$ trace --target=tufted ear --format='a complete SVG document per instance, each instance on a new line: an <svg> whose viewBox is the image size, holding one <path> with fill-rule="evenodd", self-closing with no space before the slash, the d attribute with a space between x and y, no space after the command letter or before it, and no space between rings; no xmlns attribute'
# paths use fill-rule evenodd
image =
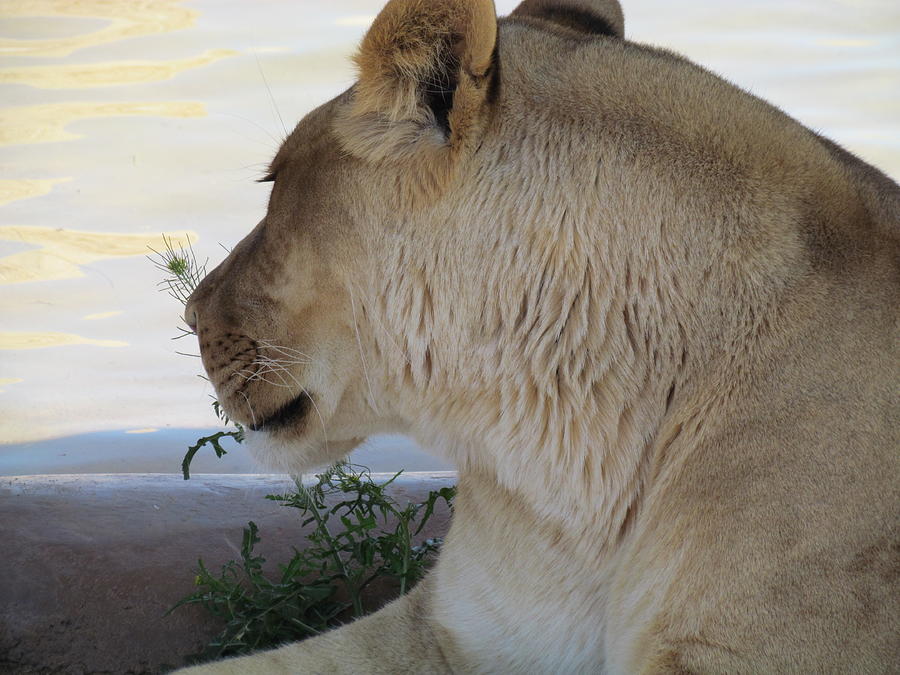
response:
<svg viewBox="0 0 900 675"><path fill-rule="evenodd" d="M524 0L512 13L512 17L527 17L547 21L583 33L599 35L607 35L620 38L624 38L624 18L621 6L618 0Z"/></svg>
<svg viewBox="0 0 900 675"><path fill-rule="evenodd" d="M452 162L452 155L471 144L478 133L490 87L497 31L497 20L492 0L391 0L372 24L355 57L359 78L336 122L336 130L346 150L359 157L374 161L400 161L428 156L426 163Z"/></svg>

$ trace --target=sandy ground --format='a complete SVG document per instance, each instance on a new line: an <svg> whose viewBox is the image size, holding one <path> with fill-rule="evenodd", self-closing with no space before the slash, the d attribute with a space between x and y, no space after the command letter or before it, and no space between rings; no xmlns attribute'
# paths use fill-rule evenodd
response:
<svg viewBox="0 0 900 675"><path fill-rule="evenodd" d="M259 525L262 541L258 549L271 563L289 559L291 547L301 542L300 522L293 509L281 507L263 496L288 490L293 484L282 476L256 475L200 475L187 482L178 477L147 474L112 475L13 476L0 479L0 536L3 550L0 568L0 673L64 675L90 673L158 673L179 665L220 630L218 622L194 607L182 608L164 619L163 615L177 600L193 591L193 574L198 556L213 570L238 555L243 528L251 519ZM429 491L455 482L453 473L404 474L392 485L391 494L401 502L423 500ZM441 509L420 538L444 535L449 525L449 513Z"/></svg>

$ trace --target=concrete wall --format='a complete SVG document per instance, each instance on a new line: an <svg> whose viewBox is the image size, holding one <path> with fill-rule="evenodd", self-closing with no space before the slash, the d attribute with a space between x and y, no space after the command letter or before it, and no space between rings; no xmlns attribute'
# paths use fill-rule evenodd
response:
<svg viewBox="0 0 900 675"><path fill-rule="evenodd" d="M263 498L267 494L289 491L294 485L283 476L199 475L186 482L177 476L145 474L0 477L0 647L0 672L72 674L93 673L158 673L183 664L186 656L196 652L222 629L219 623L197 607L183 607L164 619L164 612L194 590L193 579L198 557L214 572L227 560L238 558L243 528L250 519L258 524L262 541L257 549L273 564L290 559L292 546L302 544L303 534L296 511ZM391 486L390 495L400 502L425 500L429 491L456 482L454 473L441 472L403 475ZM449 527L449 513L442 508L420 537L442 536Z"/></svg>

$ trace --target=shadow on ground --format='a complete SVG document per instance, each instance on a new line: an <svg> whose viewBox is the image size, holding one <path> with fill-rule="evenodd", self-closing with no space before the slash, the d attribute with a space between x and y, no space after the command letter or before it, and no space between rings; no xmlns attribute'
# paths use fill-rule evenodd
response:
<svg viewBox="0 0 900 675"><path fill-rule="evenodd" d="M184 607L164 618L165 611L193 590L193 571L199 556L213 570L239 555L242 529L251 518L259 525L262 542L257 549L271 562L288 559L303 533L295 511L263 498L267 494L287 491L293 484L282 475L200 475L186 482L178 476L131 474L127 475L49 475L0 478L0 539L3 543L4 574L0 575L0 671L20 674L161 673L181 665L222 629L220 624L197 607ZM399 501L423 501L429 491L456 482L452 473L435 472L403 475L392 487L391 495ZM421 534L421 538L442 536L449 526L449 513L440 510Z"/></svg>

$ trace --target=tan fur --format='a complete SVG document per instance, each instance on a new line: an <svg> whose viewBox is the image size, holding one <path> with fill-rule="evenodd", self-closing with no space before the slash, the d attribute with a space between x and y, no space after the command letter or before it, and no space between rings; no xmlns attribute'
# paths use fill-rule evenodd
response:
<svg viewBox="0 0 900 675"><path fill-rule="evenodd" d="M471 150L471 142L480 134L497 26L492 0L473 0L469 2L434 2L427 0L390 3L376 19L363 41L355 60L360 78L352 93L350 104L338 114L336 129L342 144L349 152L374 164L385 163L405 173L399 190L404 204L420 196L434 199L452 180L462 155ZM449 144L435 124L434 115L426 103L429 94L443 89L453 89L453 104L448 121L452 133Z"/></svg>
<svg viewBox="0 0 900 675"><path fill-rule="evenodd" d="M274 159L275 184L267 217L199 287L186 310L199 335L205 366L229 415L249 425L287 409L280 425L248 434L250 448L264 463L292 473L337 458L368 434L389 430L410 434L460 468L460 493L453 525L436 569L415 591L361 622L281 650L198 668L196 673L598 672L625 673L895 672L900 660L900 443L898 438L900 190L889 178L770 106L675 55L621 40L621 9L608 0L562 3L528 0L497 28L490 2L391 0L361 45L358 85L303 119ZM454 91L445 129L428 91L437 75Z"/></svg>

